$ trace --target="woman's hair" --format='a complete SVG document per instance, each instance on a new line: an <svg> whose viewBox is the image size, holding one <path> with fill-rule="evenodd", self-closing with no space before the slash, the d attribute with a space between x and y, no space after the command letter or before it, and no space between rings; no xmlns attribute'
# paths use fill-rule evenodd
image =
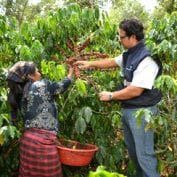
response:
<svg viewBox="0 0 177 177"><path fill-rule="evenodd" d="M139 41L143 39L144 39L144 28L142 23L136 19L124 19L124 20L120 22L119 27L121 29L127 33L125 34L129 37L133 35L135 35L137 40Z"/></svg>
<svg viewBox="0 0 177 177"><path fill-rule="evenodd" d="M34 74L36 70L36 65L32 62L25 62L21 61L19 62L18 62L10 68L10 69L7 76L7 83L9 88L8 99L9 104L11 109L11 116L12 120L16 119L17 117L18 111L20 107L20 101L24 93L24 89L29 83L28 75L30 74Z"/></svg>

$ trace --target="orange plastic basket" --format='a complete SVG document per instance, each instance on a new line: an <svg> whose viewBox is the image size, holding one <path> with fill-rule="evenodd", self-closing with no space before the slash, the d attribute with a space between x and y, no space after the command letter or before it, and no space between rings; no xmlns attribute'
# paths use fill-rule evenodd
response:
<svg viewBox="0 0 177 177"><path fill-rule="evenodd" d="M84 166L88 165L91 161L95 153L98 149L98 147L94 145L90 144L84 144L84 145L79 143L79 142L71 140L58 140L61 145L58 146L58 150L60 158L62 164L66 165L75 166Z"/></svg>

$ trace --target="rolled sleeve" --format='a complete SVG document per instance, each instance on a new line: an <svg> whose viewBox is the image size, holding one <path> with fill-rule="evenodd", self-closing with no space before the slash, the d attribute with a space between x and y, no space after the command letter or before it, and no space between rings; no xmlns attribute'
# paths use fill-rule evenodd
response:
<svg viewBox="0 0 177 177"><path fill-rule="evenodd" d="M114 58L117 65L121 67L122 67L122 64L123 58L122 54Z"/></svg>

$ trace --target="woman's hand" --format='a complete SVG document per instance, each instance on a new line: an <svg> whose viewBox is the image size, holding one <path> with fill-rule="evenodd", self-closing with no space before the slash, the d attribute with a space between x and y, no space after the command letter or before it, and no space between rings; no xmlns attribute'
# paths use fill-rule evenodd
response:
<svg viewBox="0 0 177 177"><path fill-rule="evenodd" d="M70 65L69 64L68 77L72 77L73 75L74 70L72 66Z"/></svg>

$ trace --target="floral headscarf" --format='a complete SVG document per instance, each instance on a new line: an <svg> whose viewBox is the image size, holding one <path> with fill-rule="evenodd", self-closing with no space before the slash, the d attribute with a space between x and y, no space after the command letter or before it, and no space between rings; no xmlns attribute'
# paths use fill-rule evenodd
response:
<svg viewBox="0 0 177 177"><path fill-rule="evenodd" d="M22 83L28 80L27 78L28 74L34 74L36 69L36 65L32 62L23 61L19 61L10 68L7 76L7 80L10 80L18 83Z"/></svg>

